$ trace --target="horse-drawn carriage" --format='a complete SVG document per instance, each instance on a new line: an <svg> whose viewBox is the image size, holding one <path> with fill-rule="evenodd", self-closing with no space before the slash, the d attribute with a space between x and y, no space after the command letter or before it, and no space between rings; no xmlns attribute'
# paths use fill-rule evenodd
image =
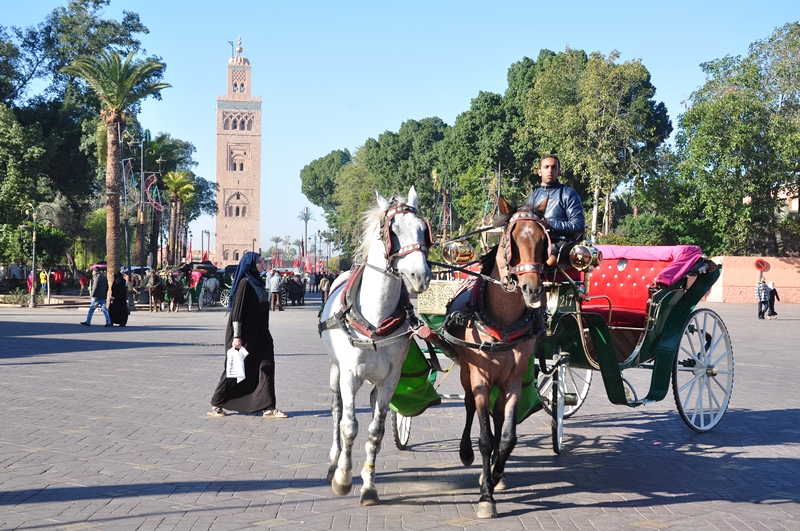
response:
<svg viewBox="0 0 800 531"><path fill-rule="evenodd" d="M408 203L390 203L379 197L379 209L367 216L365 259L345 280L335 283L321 314L320 333L331 358L334 431L329 478L336 493L345 494L352 488L351 449L357 430L352 397L365 380L372 381L373 420L369 428L361 504L379 503L374 483L375 458L382 438L387 407L391 406L395 439L406 445L410 431L410 419L441 400L434 388L437 351L458 362L467 416L458 454L465 466L474 462L471 428L476 412L480 428L479 447L483 459L478 518L496 517L494 491L504 488L504 467L516 442L516 426L534 412L544 409L552 416L553 450L560 453L564 417L577 411L589 391L591 371L601 371L607 396L612 403L634 407L665 398L671 381L679 416L694 430L704 432L716 426L728 406L733 382L733 357L729 334L716 312L694 308L721 274L718 266L705 258L697 247L639 248L595 247L590 244L575 245L569 253L569 261L550 261L551 241L541 221L542 211L525 206L512 208L500 198L501 215L493 222L500 235L500 243L471 268L451 267L473 278L470 283L432 281L428 264L419 262L431 244L429 230L420 229L413 188ZM622 373L635 367L651 370L651 384L646 396L640 397ZM409 303L403 280L416 292L433 291L420 296L421 321ZM427 360L412 334L429 343ZM429 308L423 304L430 297L435 301Z"/></svg>
<svg viewBox="0 0 800 531"><path fill-rule="evenodd" d="M581 245L572 251L579 270L568 264L544 270L547 305L547 332L537 340L534 363L530 366L524 385L533 377L536 383L536 395L523 402L544 408L552 417L554 452L561 453L563 420L573 415L586 400L594 371L601 371L607 396L612 403L634 407L663 399L671 386L676 406L681 417L690 428L699 432L709 431L718 423L727 408L733 386L733 355L729 335L720 317L710 309L693 309L721 274L718 265L706 260L697 246L651 247L593 246ZM447 305L463 281L457 280L432 280L429 290L417 297L420 316L435 330L442 327L447 317ZM411 421L393 401L392 406L393 433L397 447L404 450L410 437ZM651 383L646 395L641 396L622 372L635 367L651 370ZM401 404L409 399L402 396L404 382L401 378L397 402ZM431 354L424 347L420 352Z"/></svg>

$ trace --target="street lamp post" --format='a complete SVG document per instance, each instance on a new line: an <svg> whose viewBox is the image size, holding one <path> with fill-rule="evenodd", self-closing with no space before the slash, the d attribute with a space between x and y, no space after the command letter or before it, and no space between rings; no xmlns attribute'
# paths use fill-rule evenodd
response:
<svg viewBox="0 0 800 531"><path fill-rule="evenodd" d="M39 209L45 207L51 210L53 209L46 205L35 206L34 204L29 202L24 205L26 215L32 219L32 254L31 277L32 281L30 295L29 308L36 308L35 296L36 292L35 286L37 281L36 276L36 227L37 219L39 216ZM21 228L28 229L27 225L22 225Z"/></svg>

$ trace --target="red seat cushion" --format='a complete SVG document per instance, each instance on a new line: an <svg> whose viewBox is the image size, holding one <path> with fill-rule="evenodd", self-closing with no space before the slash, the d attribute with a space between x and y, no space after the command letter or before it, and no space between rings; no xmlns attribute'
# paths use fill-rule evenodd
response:
<svg viewBox="0 0 800 531"><path fill-rule="evenodd" d="M618 259L604 259L602 263L589 274L586 284L588 294L591 298L602 294L611 298L612 310L609 325L618 326L643 327L647 313L650 294L648 287L654 284L655 278L665 268L671 264L667 261L634 260ZM601 313L609 321L609 305L607 299L599 298L582 303L583 312ZM624 267L620 271L619 266L621 260L625 260Z"/></svg>

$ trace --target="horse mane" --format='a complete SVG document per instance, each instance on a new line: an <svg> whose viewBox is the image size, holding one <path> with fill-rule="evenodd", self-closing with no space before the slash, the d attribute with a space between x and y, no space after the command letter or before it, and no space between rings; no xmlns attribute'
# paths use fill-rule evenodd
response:
<svg viewBox="0 0 800 531"><path fill-rule="evenodd" d="M372 242L375 238L376 233L380 230L384 215L387 210L386 208L381 208L376 202L376 205L367 210L363 215L362 224L362 232L363 236L358 248L358 253L365 257L368 255ZM395 206L406 205L405 201L394 196L390 202L390 206Z"/></svg>

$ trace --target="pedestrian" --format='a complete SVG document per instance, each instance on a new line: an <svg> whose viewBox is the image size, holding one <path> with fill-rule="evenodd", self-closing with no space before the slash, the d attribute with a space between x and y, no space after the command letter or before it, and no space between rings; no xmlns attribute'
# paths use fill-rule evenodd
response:
<svg viewBox="0 0 800 531"><path fill-rule="evenodd" d="M27 284L28 292L31 293L33 292L34 284L33 277L34 273L35 272L31 271L27 278Z"/></svg>
<svg viewBox="0 0 800 531"><path fill-rule="evenodd" d="M42 292L45 296L47 293L47 285L48 277L47 272L46 274L44 270L41 270L39 274L39 278L41 286L42 286Z"/></svg>
<svg viewBox="0 0 800 531"><path fill-rule="evenodd" d="M244 359L245 377L240 382L235 378L228 378L224 369L211 400L212 409L207 414L214 417L226 417L225 409L246 413L263 412L262 417L286 419L289 415L276 408L274 349L273 339L269 330L270 297L261 279L261 273L265 268L264 258L255 252L246 252L240 262L232 283L228 322L226 327L225 350L246 348L248 354Z"/></svg>
<svg viewBox="0 0 800 531"><path fill-rule="evenodd" d="M769 298L769 289L763 277L758 280L758 282L755 289L755 293L758 304L758 319L763 320L765 319L765 311L767 310Z"/></svg>
<svg viewBox="0 0 800 531"><path fill-rule="evenodd" d="M273 268L272 271L272 275L269 279L269 287L271 295L271 310L275 311L276 303L279 311L284 311L282 304L281 295L283 281L277 269Z"/></svg>
<svg viewBox="0 0 800 531"><path fill-rule="evenodd" d="M106 322L105 327L113 327L106 305L106 300L108 296L108 283L105 272L99 268L95 268L91 291L91 301L89 311L87 315L86 321L80 323L81 325L90 326L94 311L99 306L103 313Z"/></svg>
<svg viewBox="0 0 800 531"><path fill-rule="evenodd" d="M56 295L61 295L64 281L65 279L65 272L58 266L53 273L54 286Z"/></svg>
<svg viewBox="0 0 800 531"><path fill-rule="evenodd" d="M126 326L129 314L129 310L127 298L127 284L125 276L120 272L116 272L114 276L114 280L111 287L111 303L109 304L108 311L112 325L117 324L122 327Z"/></svg>
<svg viewBox="0 0 800 531"><path fill-rule="evenodd" d="M330 287L330 281L327 275L323 274L320 279L319 284L319 288L321 293L322 303L324 304L328 298L328 294Z"/></svg>
<svg viewBox="0 0 800 531"><path fill-rule="evenodd" d="M86 274L82 272L79 278L80 289L79 296L82 296L84 291L87 287L89 283L89 278Z"/></svg>
<svg viewBox="0 0 800 531"><path fill-rule="evenodd" d="M778 294L777 290L773 281L768 282L769 293L768 308L767 316L772 318L776 318L777 314L774 309L775 300L780 301L780 298Z"/></svg>

